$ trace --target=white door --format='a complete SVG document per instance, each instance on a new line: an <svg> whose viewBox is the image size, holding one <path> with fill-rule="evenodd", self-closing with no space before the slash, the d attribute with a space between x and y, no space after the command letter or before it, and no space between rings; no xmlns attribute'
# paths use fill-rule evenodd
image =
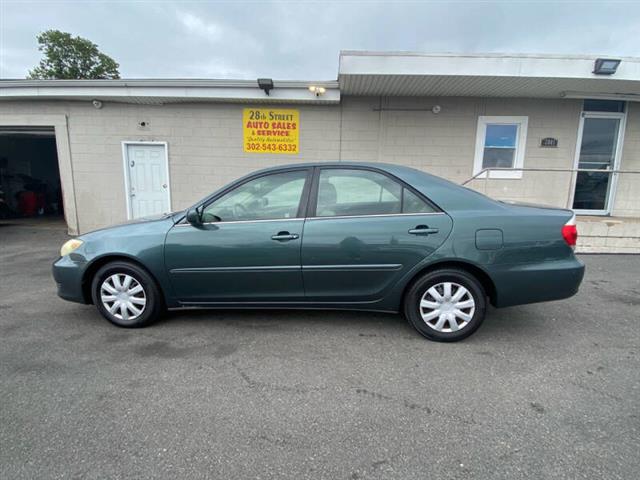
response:
<svg viewBox="0 0 640 480"><path fill-rule="evenodd" d="M165 144L126 144L125 155L127 179L129 218L136 218L169 212L170 208L169 184L166 148Z"/></svg>

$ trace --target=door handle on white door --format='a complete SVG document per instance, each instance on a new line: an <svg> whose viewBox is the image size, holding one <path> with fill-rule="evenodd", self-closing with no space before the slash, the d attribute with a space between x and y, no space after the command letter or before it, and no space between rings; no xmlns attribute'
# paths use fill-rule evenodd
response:
<svg viewBox="0 0 640 480"><path fill-rule="evenodd" d="M162 188L166 189L167 188L167 184L163 184L162 187Z"/></svg>

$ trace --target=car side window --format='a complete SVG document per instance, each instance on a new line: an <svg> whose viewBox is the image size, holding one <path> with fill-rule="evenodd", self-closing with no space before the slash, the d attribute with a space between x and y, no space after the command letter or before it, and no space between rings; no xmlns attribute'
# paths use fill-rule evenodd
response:
<svg viewBox="0 0 640 480"><path fill-rule="evenodd" d="M294 171L265 175L244 183L219 198L205 208L202 215L203 222L224 221L239 221L295 218L298 211L307 175L307 170Z"/></svg>
<svg viewBox="0 0 640 480"><path fill-rule="evenodd" d="M431 213L436 212L436 209L419 197L409 189L403 187L403 192L402 213Z"/></svg>
<svg viewBox="0 0 640 480"><path fill-rule="evenodd" d="M363 215L392 214L401 212L402 193L403 187L385 175L367 170L347 169L324 169L320 171L316 212L316 216L321 217Z"/></svg>

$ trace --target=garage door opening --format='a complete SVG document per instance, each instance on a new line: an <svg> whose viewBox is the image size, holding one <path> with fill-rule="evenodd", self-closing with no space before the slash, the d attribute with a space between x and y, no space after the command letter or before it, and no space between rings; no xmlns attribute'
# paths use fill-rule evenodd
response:
<svg viewBox="0 0 640 480"><path fill-rule="evenodd" d="M26 218L35 220L64 222L64 210L54 127L0 127L0 220Z"/></svg>

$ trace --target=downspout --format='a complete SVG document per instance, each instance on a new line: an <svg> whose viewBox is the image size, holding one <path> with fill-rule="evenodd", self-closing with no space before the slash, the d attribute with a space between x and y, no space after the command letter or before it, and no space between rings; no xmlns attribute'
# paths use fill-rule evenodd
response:
<svg viewBox="0 0 640 480"><path fill-rule="evenodd" d="M339 123L339 152L338 161L342 161L342 149L343 127L343 99L341 95L340 102L340 107L339 116L340 114Z"/></svg>
<svg viewBox="0 0 640 480"><path fill-rule="evenodd" d="M379 95L379 121L378 142L378 146L377 157L378 163L381 159L382 140L384 135L383 114L383 109L382 107L383 97Z"/></svg>

